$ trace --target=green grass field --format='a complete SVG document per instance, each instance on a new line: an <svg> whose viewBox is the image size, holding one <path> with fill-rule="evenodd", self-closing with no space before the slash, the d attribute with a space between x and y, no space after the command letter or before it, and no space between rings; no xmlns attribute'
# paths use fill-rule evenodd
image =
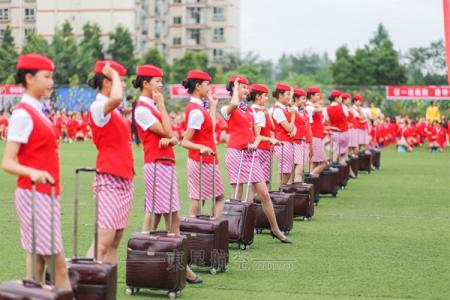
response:
<svg viewBox="0 0 450 300"><path fill-rule="evenodd" d="M362 174L357 179L350 182L347 190L340 191L336 199L323 197L311 222L296 221L290 236L295 245L282 245L267 234L258 235L251 249L245 252L239 252L235 245L231 246L230 268L226 273L214 275L202 274L205 284L198 286L188 286L183 291L182 299L226 299L232 297L240 297L246 299L353 299L450 299L450 151L442 154L430 154L421 149L413 153L399 154L391 148L382 152L382 168L370 175ZM15 188L15 178L0 172L0 231L1 237L0 260L0 281L24 277L24 253L20 245L18 224L14 208L13 196ZM63 220L66 256L70 256L72 252L74 169L79 166L92 166L95 160L95 150L91 143L61 145ZM135 181L135 202L126 236L121 246L121 260L119 266L118 299L143 299L152 295L164 299L166 294L143 291L138 296L125 297L124 270L127 238L131 232L140 230L143 214L142 149L135 149L135 156L137 176ZM82 179L82 189L79 252L84 254L91 240L93 229L93 201L91 197L91 177L87 176ZM177 148L179 186L184 215L189 205L186 190L185 150ZM4 143L0 143L0 153L3 153ZM223 165L224 148L220 148Z"/></svg>

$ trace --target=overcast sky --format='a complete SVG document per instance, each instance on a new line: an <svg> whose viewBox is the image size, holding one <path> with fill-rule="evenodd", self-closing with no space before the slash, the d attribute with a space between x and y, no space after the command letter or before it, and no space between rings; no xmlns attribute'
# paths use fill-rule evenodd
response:
<svg viewBox="0 0 450 300"><path fill-rule="evenodd" d="M339 46L346 44L352 49L362 46L366 43L376 29L378 23L383 23L387 29L397 49L406 50L411 47L425 46L444 37L444 33L442 0L275 0L240 0L241 10L241 52L255 51L260 54L262 58L276 60L284 53L294 53L310 49L316 52L326 52L332 57Z"/></svg>

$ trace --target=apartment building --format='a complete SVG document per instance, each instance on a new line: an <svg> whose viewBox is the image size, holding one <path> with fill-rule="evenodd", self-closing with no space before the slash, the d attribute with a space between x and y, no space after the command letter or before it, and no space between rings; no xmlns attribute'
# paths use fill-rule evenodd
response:
<svg viewBox="0 0 450 300"><path fill-rule="evenodd" d="M0 41L2 40L5 31L8 26L11 28L17 50L21 49L26 36L30 32L36 30L36 0L0 0Z"/></svg>

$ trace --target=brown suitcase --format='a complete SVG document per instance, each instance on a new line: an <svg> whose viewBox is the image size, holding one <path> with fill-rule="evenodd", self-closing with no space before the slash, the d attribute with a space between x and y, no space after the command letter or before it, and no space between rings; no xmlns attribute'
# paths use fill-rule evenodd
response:
<svg viewBox="0 0 450 300"><path fill-rule="evenodd" d="M338 155L338 157L337 161L333 161L333 143L331 138L330 159L331 163L330 166L338 170L338 183L339 187L344 188L346 187L349 179L350 173L350 169L348 164L346 163L344 164L340 163L339 159L340 155ZM338 153L340 153L340 145L338 142Z"/></svg>
<svg viewBox="0 0 450 300"><path fill-rule="evenodd" d="M138 293L141 288L167 291L169 298L173 299L180 296L182 291L186 285L187 251L187 246L186 237L182 235L178 236L172 233L164 231L153 231L149 233L133 233L128 241L126 265L126 295L133 295ZM171 158L158 158L154 161L170 161L175 163L175 160ZM172 169L171 180L171 189L173 189L174 181L174 169ZM155 203L154 199L156 189L153 189L153 213L155 210ZM172 228L172 215L169 213L169 228ZM172 207L173 194L170 192L170 211ZM155 228L153 224L155 216L152 212L152 223L151 228ZM157 174L157 164L154 164L155 171L154 174ZM156 183L154 176L153 184L155 187Z"/></svg>
<svg viewBox="0 0 450 300"><path fill-rule="evenodd" d="M223 219L216 219L214 215L215 207L215 197L213 196L212 203L212 208L211 215L202 215L194 217L185 217L181 219L180 228L181 234L187 236L187 245L188 251L187 256L188 264L203 268L208 268L211 274L226 271L228 265L229 257L228 230L228 221ZM202 201L202 188L203 174L202 170L203 160L203 154L200 157L200 178L199 197ZM215 194L215 163L213 166L213 195Z"/></svg>
<svg viewBox="0 0 450 300"><path fill-rule="evenodd" d="M338 170L333 168L327 168L320 173L320 194L331 194L334 199L337 196L339 184L338 183Z"/></svg>
<svg viewBox="0 0 450 300"><path fill-rule="evenodd" d="M256 217L256 204L248 202L249 187L251 183L248 183L246 195L246 199L244 202L237 200L237 195L238 187L235 192L234 199L226 200L224 204L224 210L222 218L228 221L229 242L238 244L239 249L244 250L249 249L249 247L253 242ZM244 151L253 151L252 160L250 170L250 175L252 172L254 163L256 156L256 151L243 149L242 151L238 175L238 182L237 186L239 186L240 172L243 163Z"/></svg>
<svg viewBox="0 0 450 300"><path fill-rule="evenodd" d="M364 171L370 173L372 169L372 163L371 161L372 155L368 153L362 152L361 151L358 155L358 167L359 171Z"/></svg>
<svg viewBox="0 0 450 300"><path fill-rule="evenodd" d="M286 193L278 191L270 191L269 194L272 202L276 217L277 223L279 227L285 234L289 234L293 227L293 223L294 199L294 195L290 193ZM258 234L262 233L263 229L271 229L270 224L262 208L261 201L256 196L254 201L257 205L257 210L255 226L255 232Z"/></svg>
<svg viewBox="0 0 450 300"><path fill-rule="evenodd" d="M115 300L117 292L117 264L113 263L103 263L97 259L98 249L98 224L97 220L98 212L98 202L95 198L95 212L94 257L90 258L78 257L77 247L79 191L80 187L79 180L80 173L97 173L96 168L79 168L75 170L76 176L75 198L74 211L74 221L73 244L73 257L66 262L71 274L76 274L77 281L72 283L75 299L80 300Z"/></svg>
<svg viewBox="0 0 450 300"><path fill-rule="evenodd" d="M355 176L356 177L357 177L359 168L359 157L356 155L350 155L349 158L348 162Z"/></svg>
<svg viewBox="0 0 450 300"><path fill-rule="evenodd" d="M304 178L304 182L310 184L312 184L314 187L314 204L317 206L320 200L320 176L318 175L312 174L308 172L309 173L305 173Z"/></svg>
<svg viewBox="0 0 450 300"><path fill-rule="evenodd" d="M35 214L35 186L33 183L32 188L32 241L32 270L33 278L20 281L11 281L0 283L0 300L31 300L35 299L44 300L73 300L73 292L54 287L55 269L55 254L51 256L52 265L51 272L51 279L52 285L49 286L38 283L35 279L37 278L36 265L37 256L36 253L36 243ZM55 198L54 194L55 192L55 188L52 184L51 200L52 198L51 209L53 212ZM51 225L53 229L54 222L53 213L52 212ZM54 247L54 243L52 241L52 248ZM52 229L52 237L54 233Z"/></svg>

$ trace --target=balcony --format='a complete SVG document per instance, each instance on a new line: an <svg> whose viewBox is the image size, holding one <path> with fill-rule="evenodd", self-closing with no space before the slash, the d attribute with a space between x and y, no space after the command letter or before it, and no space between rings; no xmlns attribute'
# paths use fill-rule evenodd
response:
<svg viewBox="0 0 450 300"><path fill-rule="evenodd" d="M24 18L24 21L27 22L34 22L36 21L36 17L33 15L28 15L27 17L27 14Z"/></svg>

